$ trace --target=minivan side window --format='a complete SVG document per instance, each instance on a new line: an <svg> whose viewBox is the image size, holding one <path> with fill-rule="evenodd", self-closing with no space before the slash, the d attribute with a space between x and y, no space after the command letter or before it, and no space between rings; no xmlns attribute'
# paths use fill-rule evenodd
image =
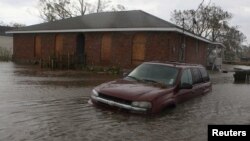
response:
<svg viewBox="0 0 250 141"><path fill-rule="evenodd" d="M183 72L181 78L181 85L185 83L190 84L192 85L193 83L192 75L190 69L187 69L183 70Z"/></svg>
<svg viewBox="0 0 250 141"><path fill-rule="evenodd" d="M203 81L201 74L198 68L192 68L193 82L193 84L202 83Z"/></svg>
<svg viewBox="0 0 250 141"><path fill-rule="evenodd" d="M210 79L208 74L205 68L199 68L200 71L202 76L203 82L208 82Z"/></svg>

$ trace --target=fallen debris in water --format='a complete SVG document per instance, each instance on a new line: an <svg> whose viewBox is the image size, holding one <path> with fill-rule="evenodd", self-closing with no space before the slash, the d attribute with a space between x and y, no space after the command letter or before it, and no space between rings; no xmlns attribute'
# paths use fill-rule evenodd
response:
<svg viewBox="0 0 250 141"><path fill-rule="evenodd" d="M249 77L250 79L250 69L235 68L233 69L235 70L234 73L235 71L234 77L234 81L237 82L244 82L249 83L250 81Z"/></svg>
<svg viewBox="0 0 250 141"><path fill-rule="evenodd" d="M232 69L234 70L222 70L222 73L234 72L234 82L239 83L243 82L245 83L249 83L250 81L250 69L236 68Z"/></svg>

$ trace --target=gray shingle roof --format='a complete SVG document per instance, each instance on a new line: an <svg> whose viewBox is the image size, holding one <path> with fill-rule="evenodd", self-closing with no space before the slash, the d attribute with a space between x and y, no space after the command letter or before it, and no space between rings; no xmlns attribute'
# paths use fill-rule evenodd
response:
<svg viewBox="0 0 250 141"><path fill-rule="evenodd" d="M22 31L53 30L60 30L81 29L100 29L121 28L166 28L177 27L177 26L173 24L154 16L140 10L135 10L131 11L109 12L96 13L65 19L52 22L45 23L24 27L14 31Z"/></svg>
<svg viewBox="0 0 250 141"><path fill-rule="evenodd" d="M113 31L169 31L178 32L195 38L209 43L217 44L203 37L197 35L186 30L183 32L182 28L176 25L159 18L155 16L140 10L134 10L130 11L108 12L94 13L86 15L69 18L52 22L43 23L24 27L19 28L12 31L6 33L45 33L68 32L92 32Z"/></svg>

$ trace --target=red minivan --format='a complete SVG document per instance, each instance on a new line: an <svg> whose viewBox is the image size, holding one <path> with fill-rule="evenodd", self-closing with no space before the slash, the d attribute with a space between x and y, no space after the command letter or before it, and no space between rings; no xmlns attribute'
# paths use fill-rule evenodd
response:
<svg viewBox="0 0 250 141"><path fill-rule="evenodd" d="M128 110L132 112L147 113L157 113L170 106L173 106L179 103L199 95L205 94L211 91L212 87L209 76L205 68L201 65L190 64L173 62L145 62L137 67L126 76L124 78L102 84L96 87L92 90L91 99L91 103L99 105L106 105L122 109Z"/></svg>

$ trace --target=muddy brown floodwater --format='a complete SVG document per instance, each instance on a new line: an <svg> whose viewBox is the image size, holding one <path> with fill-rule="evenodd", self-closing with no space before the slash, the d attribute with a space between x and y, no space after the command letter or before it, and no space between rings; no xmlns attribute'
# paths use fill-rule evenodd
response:
<svg viewBox="0 0 250 141"><path fill-rule="evenodd" d="M11 63L0 63L0 141L51 140L59 141L66 140L82 141L95 140L109 140L134 140L153 141L157 140L172 141L180 141L184 140L199 141L203 141L207 140L207 124L250 124L250 84L233 84L233 73L213 73L210 75L213 83L213 92L206 95L201 96L179 105L176 108L165 111L157 115L152 116L140 115L133 115L119 111L114 111L96 108L88 104L91 90L96 85L109 80L115 79L118 76L104 75L100 74L96 75L92 75L81 72L71 71L42 71L32 66L22 66ZM231 69L234 66L224 66Z"/></svg>

